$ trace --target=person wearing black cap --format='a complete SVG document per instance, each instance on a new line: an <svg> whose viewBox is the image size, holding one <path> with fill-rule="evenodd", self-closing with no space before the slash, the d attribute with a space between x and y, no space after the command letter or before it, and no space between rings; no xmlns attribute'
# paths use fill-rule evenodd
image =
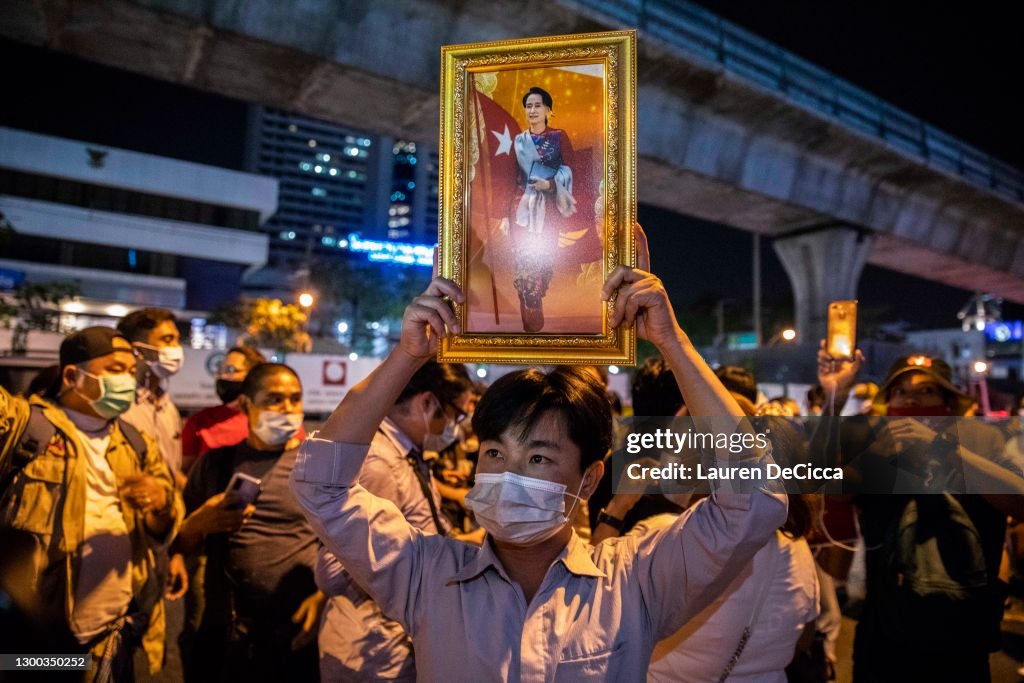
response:
<svg viewBox="0 0 1024 683"><path fill-rule="evenodd" d="M93 653L89 680L132 680L132 653L143 636L151 671L159 670L162 660L164 616L158 604L164 588L162 579L154 569L155 554L172 539L183 516L183 506L168 469L151 438L119 419L134 400L136 360L130 342L114 329L93 326L70 335L60 346L60 375L44 396L14 397L0 387L0 421L12 427L0 435L0 523L31 533L39 551L32 587L40 603L55 611L51 616L69 627L84 651Z"/></svg>
<svg viewBox="0 0 1024 683"><path fill-rule="evenodd" d="M1008 516L1024 518L1024 462L1003 457L999 431L976 419L956 418L963 415L973 401L952 382L952 369L943 359L924 354L911 354L895 361L874 401L873 413L887 418L854 416L839 425L840 463L846 454L845 479L873 483L871 492L853 496L866 549L866 595L854 642L854 681L880 682L914 680L989 681L989 652L999 649L1004 593L998 574ZM864 358L858 350L853 360L829 357L823 345L819 355L819 380L829 396L846 398ZM826 401L825 415L838 415L843 406ZM882 482L893 483L892 493L881 494Z"/></svg>

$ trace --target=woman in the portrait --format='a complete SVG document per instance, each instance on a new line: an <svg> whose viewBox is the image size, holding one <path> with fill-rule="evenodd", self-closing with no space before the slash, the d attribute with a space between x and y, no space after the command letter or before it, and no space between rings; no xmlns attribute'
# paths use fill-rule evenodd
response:
<svg viewBox="0 0 1024 683"><path fill-rule="evenodd" d="M559 233L569 230L566 220L576 213L576 201L573 195L573 174L566 162L572 159L572 145L565 131L547 126L553 107L552 96L546 91L537 86L529 88L522 100L529 128L516 136L513 145L518 168L517 190L513 196L510 221L514 253L514 286L519 296L524 330L531 333L542 331L544 324L542 301L548 290L554 271L554 264L557 254Z"/></svg>

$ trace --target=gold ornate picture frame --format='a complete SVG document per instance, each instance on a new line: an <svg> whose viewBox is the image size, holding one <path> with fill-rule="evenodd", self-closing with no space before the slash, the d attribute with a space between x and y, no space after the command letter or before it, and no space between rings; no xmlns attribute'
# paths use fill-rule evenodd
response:
<svg viewBox="0 0 1024 683"><path fill-rule="evenodd" d="M636 266L633 227L636 216L635 171L636 31L611 32L442 46L438 274L455 281L466 295L466 302L453 305L463 333L441 339L437 360L444 362L540 364L635 364L635 325L609 328L614 303L599 299L604 280L619 265Z"/></svg>

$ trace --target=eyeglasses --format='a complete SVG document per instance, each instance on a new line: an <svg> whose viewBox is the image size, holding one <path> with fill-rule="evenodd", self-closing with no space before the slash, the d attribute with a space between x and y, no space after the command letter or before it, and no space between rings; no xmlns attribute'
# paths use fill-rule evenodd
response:
<svg viewBox="0 0 1024 683"><path fill-rule="evenodd" d="M221 365L217 371L217 376L234 374L244 372L244 368L238 368L234 366L230 365Z"/></svg>
<svg viewBox="0 0 1024 683"><path fill-rule="evenodd" d="M452 402L448 402L448 407L455 412L454 420L456 424L462 423L468 416L466 412Z"/></svg>
<svg viewBox="0 0 1024 683"><path fill-rule="evenodd" d="M442 407L442 411L447 415L448 411L447 409L451 409L455 413L454 422L458 424L464 421L468 417L467 413L453 402L450 401L446 403L442 402L436 395L433 396L438 400L438 405Z"/></svg>

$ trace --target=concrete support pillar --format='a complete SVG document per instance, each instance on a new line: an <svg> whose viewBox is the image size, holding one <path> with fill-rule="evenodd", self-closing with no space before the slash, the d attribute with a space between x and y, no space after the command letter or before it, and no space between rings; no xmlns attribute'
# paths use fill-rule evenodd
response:
<svg viewBox="0 0 1024 683"><path fill-rule="evenodd" d="M830 301L856 298L858 281L871 247L873 237L869 232L842 225L830 225L826 227L798 231L776 239L773 246L789 276L794 293L795 315L794 323L799 342L816 345L818 340L825 337L827 330L827 308Z"/></svg>

